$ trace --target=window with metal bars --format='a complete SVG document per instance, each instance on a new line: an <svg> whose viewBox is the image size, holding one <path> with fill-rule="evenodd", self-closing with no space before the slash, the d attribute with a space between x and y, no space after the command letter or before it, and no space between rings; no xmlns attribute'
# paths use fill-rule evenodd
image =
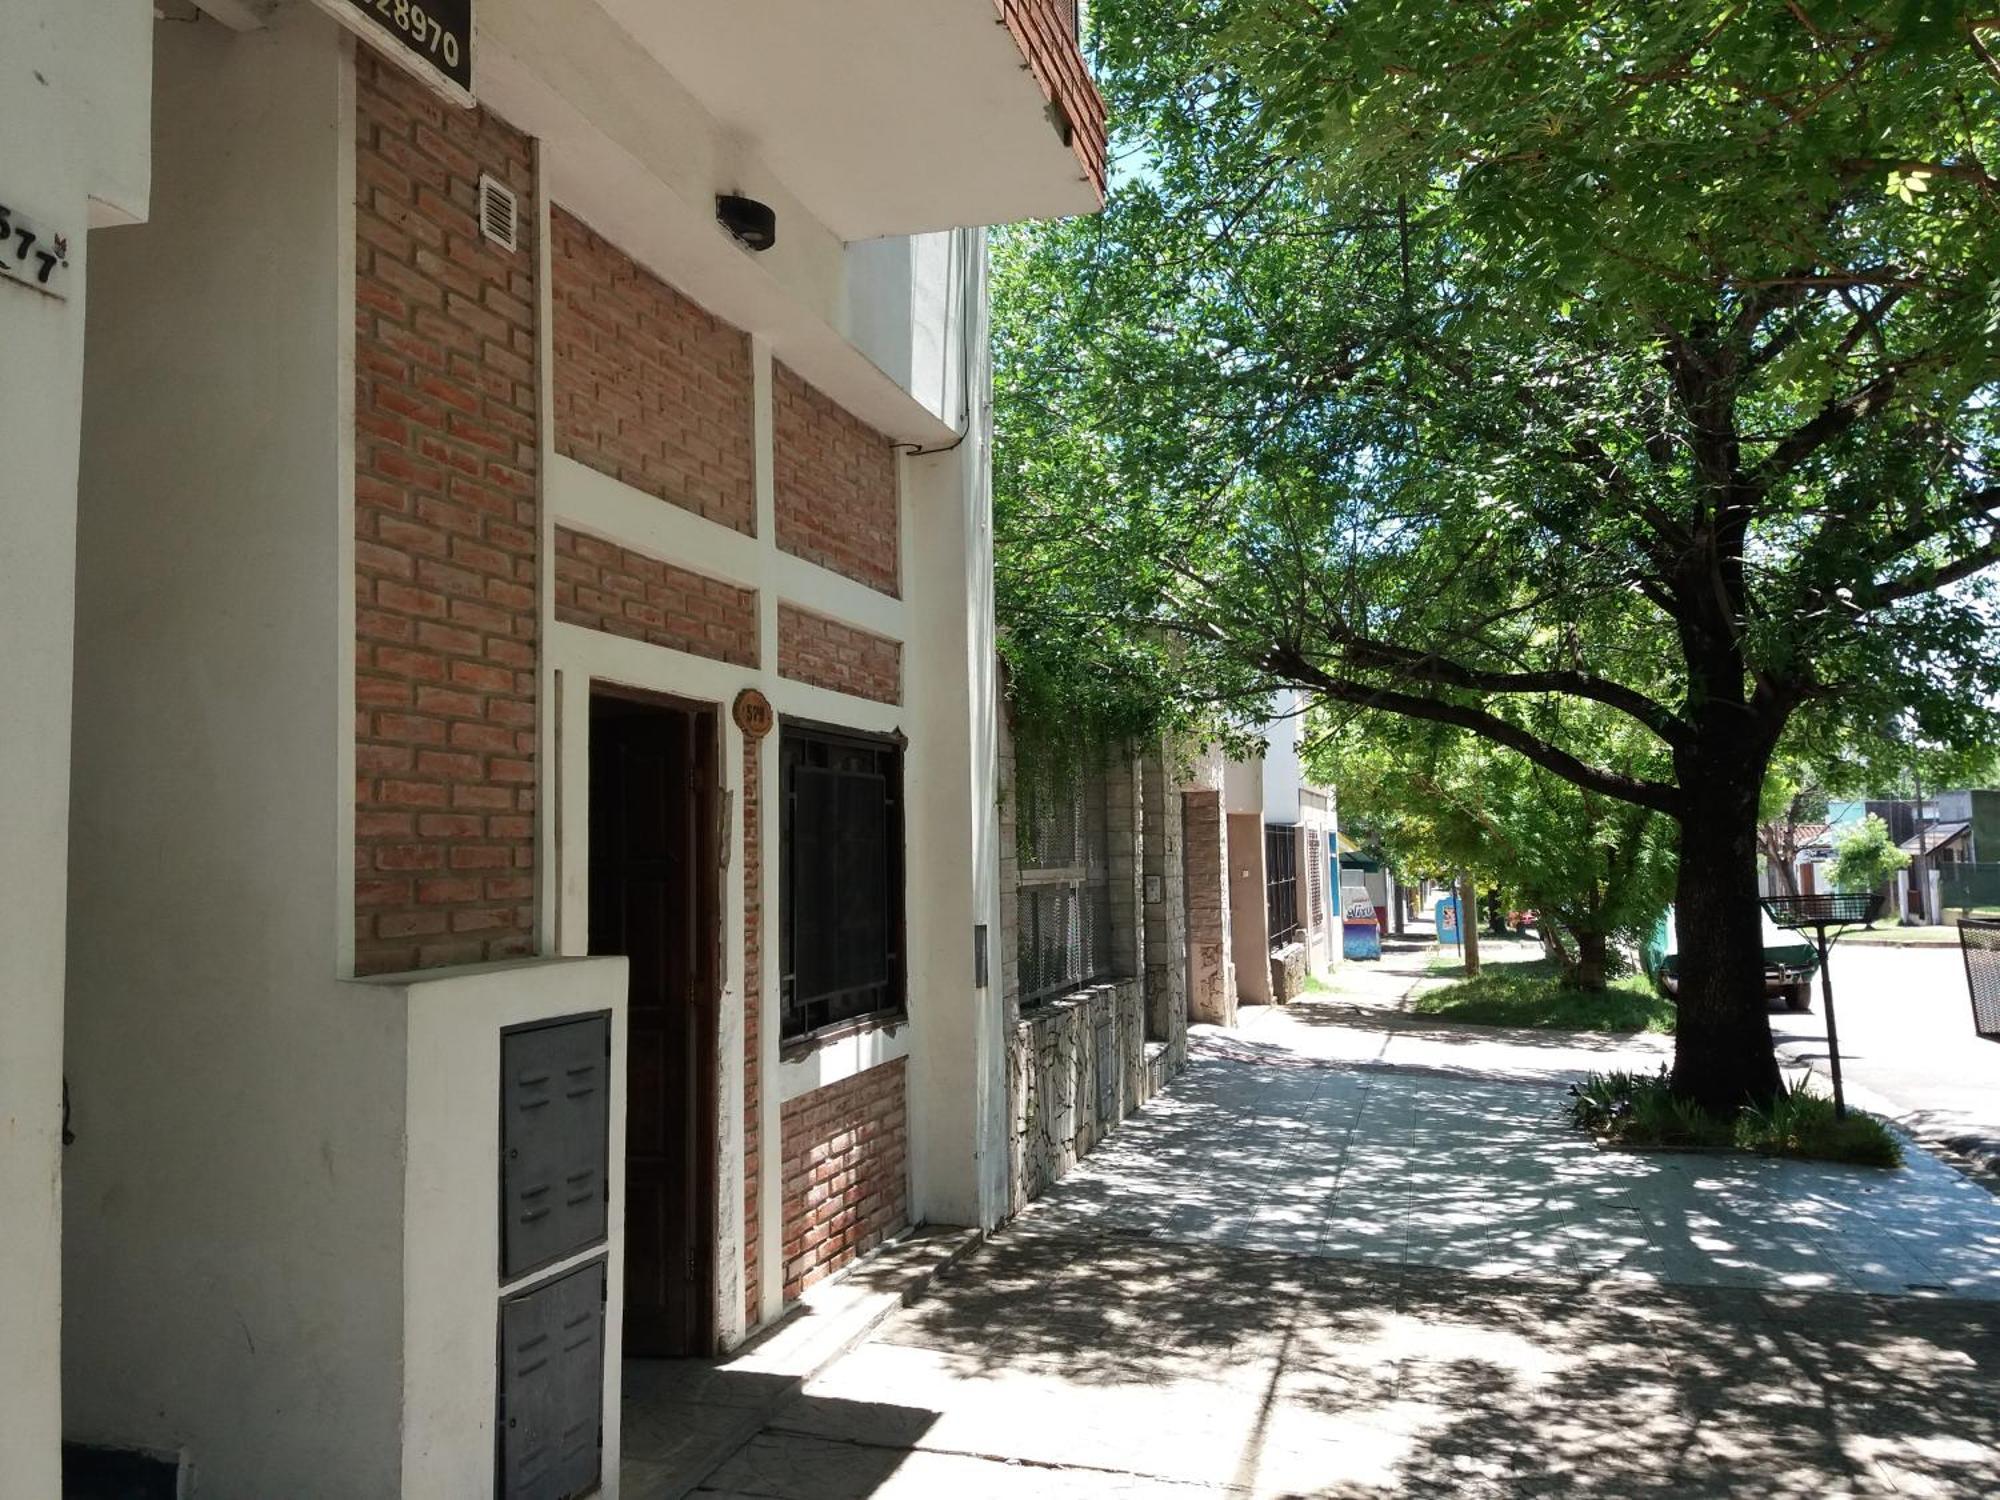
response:
<svg viewBox="0 0 2000 1500"><path fill-rule="evenodd" d="M1015 781L1018 801L1017 848L1020 874L1018 951L1021 1003L1031 1005L1112 975L1110 883L1104 778L1081 763L1037 764L1024 756Z"/></svg>
<svg viewBox="0 0 2000 1500"><path fill-rule="evenodd" d="M1267 825L1265 833L1267 915L1270 945L1275 948L1291 941L1299 931L1297 876L1298 828L1293 825Z"/></svg>
<svg viewBox="0 0 2000 1500"><path fill-rule="evenodd" d="M899 1014L904 1010L902 752L893 742L787 725L781 734L780 943L782 1035L788 1040L868 1016Z"/></svg>

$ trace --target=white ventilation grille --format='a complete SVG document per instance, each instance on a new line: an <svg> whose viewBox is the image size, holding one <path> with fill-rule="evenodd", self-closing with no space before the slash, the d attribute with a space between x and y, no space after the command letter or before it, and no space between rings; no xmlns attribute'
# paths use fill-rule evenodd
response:
<svg viewBox="0 0 2000 1500"><path fill-rule="evenodd" d="M518 209L516 196L511 190L489 175L482 175L479 182L479 217L482 237L495 243L508 252L514 252L517 248Z"/></svg>

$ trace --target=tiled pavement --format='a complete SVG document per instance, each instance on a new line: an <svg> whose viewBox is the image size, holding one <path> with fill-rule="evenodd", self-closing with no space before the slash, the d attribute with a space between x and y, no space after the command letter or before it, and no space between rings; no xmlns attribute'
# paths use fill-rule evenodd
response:
<svg viewBox="0 0 2000 1500"><path fill-rule="evenodd" d="M2000 1495L2000 1202L1919 1151L1896 1173L1718 1157L1638 1156L1597 1151L1557 1123L1559 1070L1515 1066L1509 1047L1546 1056L1548 1039L1437 1037L1450 1056L1394 1067L1341 1033L1371 1020L1309 1005L1198 1041L1191 1071L1041 1202L866 1343L825 1369L710 1475L700 1495L825 1500L1422 1496Z"/></svg>

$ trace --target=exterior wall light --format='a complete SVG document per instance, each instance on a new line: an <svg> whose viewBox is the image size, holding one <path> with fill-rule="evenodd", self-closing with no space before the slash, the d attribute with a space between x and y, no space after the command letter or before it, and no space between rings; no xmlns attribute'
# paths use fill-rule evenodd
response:
<svg viewBox="0 0 2000 1500"><path fill-rule="evenodd" d="M753 252L764 252L774 245L776 237L775 212L768 204L739 195L726 194L716 196L716 219L737 241Z"/></svg>

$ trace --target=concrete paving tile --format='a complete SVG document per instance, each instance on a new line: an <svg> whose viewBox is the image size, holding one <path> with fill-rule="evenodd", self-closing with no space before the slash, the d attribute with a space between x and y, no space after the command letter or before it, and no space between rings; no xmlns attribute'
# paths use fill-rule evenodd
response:
<svg viewBox="0 0 2000 1500"><path fill-rule="evenodd" d="M1559 1123L1560 1090L1477 1071L1534 1052L1546 1074L1563 1049L1512 1041L1504 1053L1437 1034L1395 1038L1453 1076L1327 1065L1319 1058L1359 1043L1308 1020L1255 1018L1253 1042L1199 1043L1191 1071L1017 1223L815 1381L712 1481L714 1496L983 1500L1216 1497L1682 1500L1903 1493L1982 1497L2000 1492L2000 1423L1990 1392L2000 1361L2000 1210L1942 1163L1917 1153L1901 1172L1748 1159L1599 1152ZM1910 1295L1915 1276L1966 1295Z"/></svg>

